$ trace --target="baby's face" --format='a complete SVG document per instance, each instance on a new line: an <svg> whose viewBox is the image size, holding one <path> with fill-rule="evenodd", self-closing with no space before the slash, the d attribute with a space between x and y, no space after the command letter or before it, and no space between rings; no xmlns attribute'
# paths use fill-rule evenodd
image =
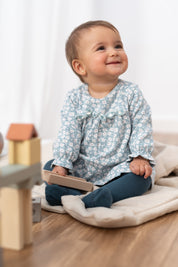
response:
<svg viewBox="0 0 178 267"><path fill-rule="evenodd" d="M109 80L118 78L122 74L127 70L128 65L128 61L127 56L123 48L123 45L120 36L118 32L112 30L112 29L101 26L97 26L90 29L83 33L80 40L78 49L79 59L81 63L83 74L83 78L88 82L94 79L94 81L100 79L108 81Z"/></svg>

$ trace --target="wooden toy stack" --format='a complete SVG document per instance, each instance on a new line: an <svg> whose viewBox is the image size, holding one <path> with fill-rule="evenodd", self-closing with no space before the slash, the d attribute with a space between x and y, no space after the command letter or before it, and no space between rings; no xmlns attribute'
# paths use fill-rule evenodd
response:
<svg viewBox="0 0 178 267"><path fill-rule="evenodd" d="M0 240L0 247L18 250L22 249L26 245L32 243L32 209L31 190L34 184L42 184L41 175L40 152L40 140L37 136L36 130L33 124L11 124L6 137L9 141L9 150L8 154L9 160L9 165L0 168Z"/></svg>

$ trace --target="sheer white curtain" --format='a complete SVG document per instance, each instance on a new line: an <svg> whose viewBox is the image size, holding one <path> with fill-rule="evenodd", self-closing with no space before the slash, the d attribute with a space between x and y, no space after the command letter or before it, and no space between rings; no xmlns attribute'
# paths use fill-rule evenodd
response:
<svg viewBox="0 0 178 267"><path fill-rule="evenodd" d="M134 0L53 0L0 0L0 131L5 134L11 122L33 122L42 138L55 138L59 125L59 115L66 92L79 84L79 80L73 73L65 59L65 42L72 29L87 20L96 19L103 19L109 21L119 28L129 59L129 70L121 77L139 84L152 109L154 121L172 121L175 128L178 133L178 107L177 103L178 95L178 81L177 77L178 63L178 15L178 5L177 0Z"/></svg>
<svg viewBox="0 0 178 267"><path fill-rule="evenodd" d="M33 122L42 138L53 138L56 134L59 123L59 111L61 107L65 93L70 89L77 85L79 81L71 71L65 58L65 41L72 29L79 24L87 20L91 19L91 13L92 1L75 0L1 0L0 3L0 131L5 134L10 123L15 122Z"/></svg>

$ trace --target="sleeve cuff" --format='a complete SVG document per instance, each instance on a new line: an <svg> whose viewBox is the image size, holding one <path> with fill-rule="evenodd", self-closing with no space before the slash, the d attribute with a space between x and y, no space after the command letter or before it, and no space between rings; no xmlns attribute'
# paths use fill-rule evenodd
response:
<svg viewBox="0 0 178 267"><path fill-rule="evenodd" d="M155 166L155 161L153 157L151 155L139 153L133 153L129 155L127 161L128 162L130 162L135 158L139 156L140 156L145 159L148 160L149 160L149 162L152 167Z"/></svg>
<svg viewBox="0 0 178 267"><path fill-rule="evenodd" d="M71 162L67 160L63 160L55 159L52 163L52 165L55 165L63 167L67 169L71 169L69 170L73 169L73 165L72 162Z"/></svg>

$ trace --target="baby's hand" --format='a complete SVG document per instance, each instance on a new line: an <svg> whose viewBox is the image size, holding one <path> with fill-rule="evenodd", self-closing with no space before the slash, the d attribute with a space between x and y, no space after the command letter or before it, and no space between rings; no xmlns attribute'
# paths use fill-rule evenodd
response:
<svg viewBox="0 0 178 267"><path fill-rule="evenodd" d="M55 166L52 171L53 172L63 176L67 175L68 173L67 169L66 169L63 167L59 166ZM53 184L48 182L49 186L50 185Z"/></svg>
<svg viewBox="0 0 178 267"><path fill-rule="evenodd" d="M55 166L52 171L53 172L63 176L66 176L68 172L66 168L59 166Z"/></svg>
<svg viewBox="0 0 178 267"><path fill-rule="evenodd" d="M149 163L149 161L139 156L139 157L133 159L131 163L130 164L130 169L134 174L142 176L143 176L143 174L145 179L149 177L152 173L152 168Z"/></svg>

